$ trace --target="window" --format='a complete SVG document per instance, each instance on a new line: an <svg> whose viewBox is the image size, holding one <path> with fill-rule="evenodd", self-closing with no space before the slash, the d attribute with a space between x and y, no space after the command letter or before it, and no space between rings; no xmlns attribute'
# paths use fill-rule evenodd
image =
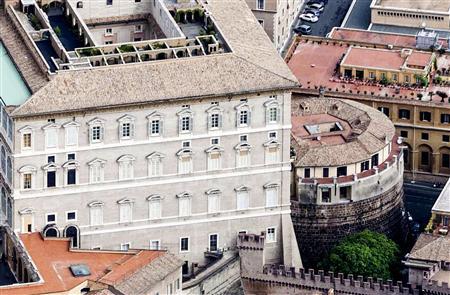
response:
<svg viewBox="0 0 450 295"><path fill-rule="evenodd" d="M32 134L31 132L27 132L22 134L22 149L32 149Z"/></svg>
<svg viewBox="0 0 450 295"><path fill-rule="evenodd" d="M53 124L47 127L44 127L45 133L45 146L47 149L52 148L57 148L58 142L58 131L57 127L53 126L55 124L51 123Z"/></svg>
<svg viewBox="0 0 450 295"><path fill-rule="evenodd" d="M337 175L338 177L342 176L346 176L347 174L347 167L345 166L341 166L343 167L338 167L337 170Z"/></svg>
<svg viewBox="0 0 450 295"><path fill-rule="evenodd" d="M161 248L160 243L161 245L160 240L151 240L150 243L150 250L160 250Z"/></svg>
<svg viewBox="0 0 450 295"><path fill-rule="evenodd" d="M75 185L76 183L76 168L69 168L67 171L67 185Z"/></svg>
<svg viewBox="0 0 450 295"><path fill-rule="evenodd" d="M211 138L211 145L219 145L220 143L220 138Z"/></svg>
<svg viewBox="0 0 450 295"><path fill-rule="evenodd" d="M56 213L48 213L50 214L46 214L46 224L49 224L56 223Z"/></svg>
<svg viewBox="0 0 450 295"><path fill-rule="evenodd" d="M163 135L163 115L157 112L154 112L147 116L148 122L148 133L150 137L161 136Z"/></svg>
<svg viewBox="0 0 450 295"><path fill-rule="evenodd" d="M179 133L188 133L192 132L193 128L193 113L190 109L186 108L185 109L177 113L179 114L177 114L179 117Z"/></svg>
<svg viewBox="0 0 450 295"><path fill-rule="evenodd" d="M278 184L269 184L264 186L266 199L266 207L277 207L278 205Z"/></svg>
<svg viewBox="0 0 450 295"><path fill-rule="evenodd" d="M405 75L404 78L405 82L408 83L410 82L410 76L409 75Z"/></svg>
<svg viewBox="0 0 450 295"><path fill-rule="evenodd" d="M218 251L218 234L210 234L209 237L209 251L213 252Z"/></svg>
<svg viewBox="0 0 450 295"><path fill-rule="evenodd" d="M321 189L321 199L322 203L330 203L331 201L331 189L329 188L324 187L322 188Z"/></svg>
<svg viewBox="0 0 450 295"><path fill-rule="evenodd" d="M339 187L339 192L340 200L343 201L347 201L351 200L351 187L349 186Z"/></svg>
<svg viewBox="0 0 450 295"><path fill-rule="evenodd" d="M384 71L383 73L382 71L381 76L382 81L383 79L387 79L386 73Z"/></svg>
<svg viewBox="0 0 450 295"><path fill-rule="evenodd" d="M161 218L162 215L161 210L162 212L162 208L161 204L162 200L161 196L157 195L153 195L149 197L148 196L149 206L149 219L157 219Z"/></svg>
<svg viewBox="0 0 450 295"><path fill-rule="evenodd" d="M47 188L55 187L56 185L56 173L58 168L59 167L54 164L54 156L50 156L53 157L53 158L51 162L41 168L44 170L44 174L45 178L44 177L44 182Z"/></svg>
<svg viewBox="0 0 450 295"><path fill-rule="evenodd" d="M369 163L370 165L369 161L365 161L361 163L360 166L360 171L362 172L370 169Z"/></svg>
<svg viewBox="0 0 450 295"><path fill-rule="evenodd" d="M134 164L135 158L131 155L125 155L123 156L122 156L117 160L119 165L119 180L123 180L132 179L134 178Z"/></svg>
<svg viewBox="0 0 450 295"><path fill-rule="evenodd" d="M399 81L398 80L398 75L395 73L393 73L392 76L392 80L395 82Z"/></svg>
<svg viewBox="0 0 450 295"><path fill-rule="evenodd" d="M450 136L448 135L442 135L442 141L444 142L448 142L446 143L450 142Z"/></svg>
<svg viewBox="0 0 450 295"><path fill-rule="evenodd" d="M410 110L406 109L399 109L399 117L400 119L404 119L409 120L410 118Z"/></svg>
<svg viewBox="0 0 450 295"><path fill-rule="evenodd" d="M147 155L148 163L148 176L150 177L154 177L161 176L163 173L163 165L162 160L165 156L159 153L153 153L148 156Z"/></svg>
<svg viewBox="0 0 450 295"><path fill-rule="evenodd" d="M189 238L187 237L183 237L181 238L180 239L180 252L188 252L189 250Z"/></svg>
<svg viewBox="0 0 450 295"><path fill-rule="evenodd" d="M88 163L89 169L89 175L90 183L99 183L104 181L104 169L106 161L101 159L96 159Z"/></svg>
<svg viewBox="0 0 450 295"><path fill-rule="evenodd" d="M427 133L423 133L425 132L421 133L421 139L424 140L429 140L429 134Z"/></svg>
<svg viewBox="0 0 450 295"><path fill-rule="evenodd" d="M187 140L188 141L182 141L182 148L190 148L191 146L191 141Z"/></svg>
<svg viewBox="0 0 450 295"><path fill-rule="evenodd" d="M239 136L239 140L242 144L243 143L248 141L248 135L241 135Z"/></svg>
<svg viewBox="0 0 450 295"><path fill-rule="evenodd" d="M111 28L106 28L105 31L105 35L107 35L108 36L113 35L113 29Z"/></svg>
<svg viewBox="0 0 450 295"><path fill-rule="evenodd" d="M268 138L269 140L276 139L277 137L277 132L275 131L270 132L268 134Z"/></svg>
<svg viewBox="0 0 450 295"><path fill-rule="evenodd" d="M48 188L57 186L56 185L56 171L47 171L47 185L46 187Z"/></svg>
<svg viewBox="0 0 450 295"><path fill-rule="evenodd" d="M265 8L265 0L256 0L257 4L256 2L257 6L256 4L257 7L255 7L259 10L264 10Z"/></svg>
<svg viewBox="0 0 450 295"><path fill-rule="evenodd" d="M67 155L67 159L68 161L73 160L77 159L76 158L76 154L74 153L68 153Z"/></svg>
<svg viewBox="0 0 450 295"><path fill-rule="evenodd" d="M135 33L141 33L143 32L143 28L142 25L135 25ZM140 0L135 0L135 2L140 2Z"/></svg>
<svg viewBox="0 0 450 295"><path fill-rule="evenodd" d="M70 212L66 212L66 220L69 221L75 221L77 220L76 211L68 211Z"/></svg>
<svg viewBox="0 0 450 295"><path fill-rule="evenodd" d="M323 168L322 174L323 178L328 178L329 176L329 168Z"/></svg>
<svg viewBox="0 0 450 295"><path fill-rule="evenodd" d="M402 130L400 132L400 136L404 138L408 138L408 131Z"/></svg>
<svg viewBox="0 0 450 295"><path fill-rule="evenodd" d="M246 102L244 102L242 103L236 107L237 112L236 119L237 119L236 123L237 127L246 127L250 126L251 119L250 117L251 115L250 108Z"/></svg>
<svg viewBox="0 0 450 295"><path fill-rule="evenodd" d="M369 79L373 79L372 80L376 78L375 75L375 73L373 72L369 72Z"/></svg>
<svg viewBox="0 0 450 295"><path fill-rule="evenodd" d="M64 125L65 131L66 146L76 146L78 143L78 128L79 124L74 122L70 122L70 123Z"/></svg>
<svg viewBox="0 0 450 295"><path fill-rule="evenodd" d="M96 118L88 122L89 126L89 139L91 144L95 143L99 143L103 141L104 137L104 121L100 119Z"/></svg>
<svg viewBox="0 0 450 295"><path fill-rule="evenodd" d="M103 223L103 203L99 202L94 202L90 204L89 203L90 211L90 224L91 226L95 226L102 225Z"/></svg>
<svg viewBox="0 0 450 295"><path fill-rule="evenodd" d="M181 174L188 174L193 172L193 168L192 151L189 149L183 149L177 153L178 157L178 173Z"/></svg>
<svg viewBox="0 0 450 295"><path fill-rule="evenodd" d="M127 243L122 243L120 246L120 250L123 251L128 251L130 249L131 245L129 242Z"/></svg>
<svg viewBox="0 0 450 295"><path fill-rule="evenodd" d="M249 208L249 189L246 187L238 187L240 188L235 189L236 193L237 203L237 210L245 210Z"/></svg>
<svg viewBox="0 0 450 295"><path fill-rule="evenodd" d="M119 136L121 140L126 140L135 138L134 137L134 122L135 118L134 117L129 115L125 115L118 119L119 125Z"/></svg>
<svg viewBox="0 0 450 295"><path fill-rule="evenodd" d="M241 112L240 110L239 117L239 124L240 126L247 125L248 125L249 119L249 114L248 110L242 110Z"/></svg>
<svg viewBox="0 0 450 295"><path fill-rule="evenodd" d="M213 146L206 150L207 155L208 153L207 167L208 171L219 170L221 169L221 157L223 150L223 149L218 146Z"/></svg>
<svg viewBox="0 0 450 295"><path fill-rule="evenodd" d="M373 168L377 166L378 166L379 162L379 158L378 154L376 154L372 156L371 159L371 168Z"/></svg>
<svg viewBox="0 0 450 295"><path fill-rule="evenodd" d="M190 216L191 214L191 195L185 192L186 193L184 193L177 195L179 203L179 216L182 217Z"/></svg>
<svg viewBox="0 0 450 295"><path fill-rule="evenodd" d="M264 104L264 105L266 109L266 124L275 124L279 122L280 116L280 108L276 99L271 99Z"/></svg>
<svg viewBox="0 0 450 295"><path fill-rule="evenodd" d="M275 227L269 227L271 228L267 228L267 235L266 242L271 243L277 242L276 241L276 231Z"/></svg>
<svg viewBox="0 0 450 295"><path fill-rule="evenodd" d="M431 122L431 113L426 111L421 111L420 114L420 121Z"/></svg>
<svg viewBox="0 0 450 295"><path fill-rule="evenodd" d="M251 146L248 144L243 143L245 144L240 144L235 148L237 153L236 156L236 165L238 168L249 167L251 163Z"/></svg>
<svg viewBox="0 0 450 295"><path fill-rule="evenodd" d="M450 114L441 114L441 123L444 124L449 124L450 122Z"/></svg>
<svg viewBox="0 0 450 295"><path fill-rule="evenodd" d="M109 6L113 5L113 0L106 0L106 5Z"/></svg>
<svg viewBox="0 0 450 295"><path fill-rule="evenodd" d="M378 107L378 110L384 114L388 117L389 117L389 108L385 107Z"/></svg>
<svg viewBox="0 0 450 295"><path fill-rule="evenodd" d="M118 200L119 210L119 222L122 223L127 223L132 221L132 213L133 203L131 200L127 199L123 199L119 201Z"/></svg>
<svg viewBox="0 0 450 295"><path fill-rule="evenodd" d="M208 213L216 213L220 211L220 199L221 191L217 189L211 189L207 191L206 190L206 194L208 199Z"/></svg>
<svg viewBox="0 0 450 295"><path fill-rule="evenodd" d="M271 141L267 142L264 144L265 148L265 158L266 164L275 164L279 162L279 143L275 140L269 140Z"/></svg>
<svg viewBox="0 0 450 295"><path fill-rule="evenodd" d="M304 178L310 178L311 177L310 172L310 168L305 168L304 171Z"/></svg>
<svg viewBox="0 0 450 295"><path fill-rule="evenodd" d="M208 115L208 129L211 130L216 130L222 128L222 117L223 109L216 105L212 105L207 111Z"/></svg>
<svg viewBox="0 0 450 295"><path fill-rule="evenodd" d="M32 174L30 173L26 173L24 174L23 175L23 189L31 189L32 187Z"/></svg>

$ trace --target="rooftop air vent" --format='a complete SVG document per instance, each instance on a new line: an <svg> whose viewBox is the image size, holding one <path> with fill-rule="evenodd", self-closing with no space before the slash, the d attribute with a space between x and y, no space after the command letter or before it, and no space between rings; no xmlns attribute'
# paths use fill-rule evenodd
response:
<svg viewBox="0 0 450 295"><path fill-rule="evenodd" d="M84 264L73 264L75 265L70 265L70 267L69 267L74 277L79 277L90 276L91 274L90 270L88 266Z"/></svg>

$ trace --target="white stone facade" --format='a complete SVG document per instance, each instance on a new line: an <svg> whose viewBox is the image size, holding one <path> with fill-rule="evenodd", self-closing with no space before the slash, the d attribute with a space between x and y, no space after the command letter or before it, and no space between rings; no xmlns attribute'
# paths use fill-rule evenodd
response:
<svg viewBox="0 0 450 295"><path fill-rule="evenodd" d="M225 249L234 248L237 234L242 231L258 233L272 228L273 251L268 259L274 261L280 258L283 232L289 233L291 226L290 215L290 90L225 98L195 100L98 111L19 119L15 124L14 198L15 202L14 228L18 232L41 231L51 223L64 235L66 226L75 225L80 231L80 245L83 249L100 247L106 249L149 248L151 244L166 248L190 262L203 262L203 252L210 248ZM24 146L24 134L31 134L31 147ZM158 134L152 134L152 123L160 121ZM187 250L183 248L181 238L189 238ZM240 159L241 151L251 159ZM247 117L247 124L241 124L245 113ZM184 161L191 160L186 169Z"/></svg>

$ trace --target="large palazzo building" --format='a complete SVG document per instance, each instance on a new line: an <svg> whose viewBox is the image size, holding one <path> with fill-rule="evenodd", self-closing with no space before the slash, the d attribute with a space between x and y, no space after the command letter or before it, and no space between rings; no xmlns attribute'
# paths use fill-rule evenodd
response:
<svg viewBox="0 0 450 295"><path fill-rule="evenodd" d="M0 21L10 24L0 37L13 58L13 41L8 38L8 29L21 34L17 41L32 57L25 66L17 59L13 59L29 87L39 77L24 70L24 66L43 69L49 78L26 100L11 109L11 121L5 111L5 130L1 129L7 155L10 148L15 160L7 162L2 149L2 163L10 163L6 185L11 184L11 198L1 200L14 230L19 233L40 231L46 236L72 237L72 246L96 249L165 248L185 260L184 274L195 272L226 251L235 249L237 234L243 232L266 233L269 261L297 265L301 263L290 217L290 107L291 91L298 84L245 3L239 0L198 2L146 0L129 3L93 0L44 3L8 2ZM24 11L35 16L24 19ZM132 21L135 25L131 32L128 27Z"/></svg>

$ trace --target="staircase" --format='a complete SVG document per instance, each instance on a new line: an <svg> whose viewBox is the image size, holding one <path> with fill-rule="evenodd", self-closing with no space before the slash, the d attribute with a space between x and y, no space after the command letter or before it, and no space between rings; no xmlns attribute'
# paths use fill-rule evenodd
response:
<svg viewBox="0 0 450 295"><path fill-rule="evenodd" d="M0 40L12 58L15 64L31 91L34 93L44 86L48 81L46 74L42 72L36 63L33 57L28 50L22 38L9 20L5 10L5 8L0 8Z"/></svg>

